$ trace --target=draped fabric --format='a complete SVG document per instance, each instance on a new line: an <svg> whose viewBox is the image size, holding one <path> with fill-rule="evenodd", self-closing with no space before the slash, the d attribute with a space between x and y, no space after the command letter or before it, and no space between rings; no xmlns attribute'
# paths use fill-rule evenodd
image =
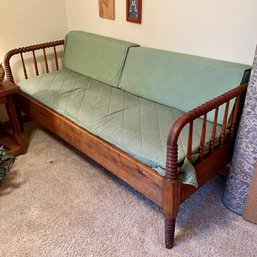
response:
<svg viewBox="0 0 257 257"><path fill-rule="evenodd" d="M256 50L251 75L247 92L243 111L239 127L237 138L235 145L234 152L229 173L225 190L223 197L223 202L227 208L236 213L242 215L244 211L246 200L248 195L249 189L253 176L257 158L257 48Z"/></svg>

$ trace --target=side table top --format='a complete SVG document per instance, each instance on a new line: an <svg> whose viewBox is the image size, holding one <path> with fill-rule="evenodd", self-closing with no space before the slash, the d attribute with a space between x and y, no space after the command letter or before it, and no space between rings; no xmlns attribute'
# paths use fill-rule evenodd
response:
<svg viewBox="0 0 257 257"><path fill-rule="evenodd" d="M2 83L2 85L0 87L0 97L13 94L14 93L19 92L19 90L20 90L18 86L11 82L6 80L5 79Z"/></svg>

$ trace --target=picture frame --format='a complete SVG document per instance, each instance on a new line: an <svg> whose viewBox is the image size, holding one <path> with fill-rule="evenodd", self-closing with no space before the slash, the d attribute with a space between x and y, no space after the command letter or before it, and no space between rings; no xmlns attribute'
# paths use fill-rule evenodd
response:
<svg viewBox="0 0 257 257"><path fill-rule="evenodd" d="M142 0L126 0L126 19L129 23L130 22L141 24L142 18Z"/></svg>
<svg viewBox="0 0 257 257"><path fill-rule="evenodd" d="M98 0L99 8L99 17L108 19L113 20L115 20L115 1L113 0Z"/></svg>

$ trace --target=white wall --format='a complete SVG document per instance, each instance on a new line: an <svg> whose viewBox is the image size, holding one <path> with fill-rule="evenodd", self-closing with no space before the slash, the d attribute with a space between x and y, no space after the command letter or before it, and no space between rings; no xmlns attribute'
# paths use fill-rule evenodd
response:
<svg viewBox="0 0 257 257"><path fill-rule="evenodd" d="M13 48L49 41L51 40L62 39L67 32L67 23L65 5L65 0L24 0L20 1L14 0L9 0L7 1L1 1L1 20L0 53L0 62L2 62L4 56L7 51Z"/></svg>
<svg viewBox="0 0 257 257"><path fill-rule="evenodd" d="M98 0L66 0L66 6L69 30L83 30L99 34L136 42L144 46L170 50L180 52L243 63L248 64L252 64L255 48L257 41L257 0L155 0L142 0L143 4L142 24L140 25L127 22L125 16L126 11L125 0L115 0L115 6L116 17L115 21L103 19L98 16Z"/></svg>
<svg viewBox="0 0 257 257"><path fill-rule="evenodd" d="M63 39L68 30L65 6L65 0L21 0L23 1L11 0L5 1L1 0L1 16L0 55L0 63L3 62L3 59L6 52L11 49L28 45L50 41L52 40ZM3 107L1 104L0 109L0 121L7 120L7 116Z"/></svg>

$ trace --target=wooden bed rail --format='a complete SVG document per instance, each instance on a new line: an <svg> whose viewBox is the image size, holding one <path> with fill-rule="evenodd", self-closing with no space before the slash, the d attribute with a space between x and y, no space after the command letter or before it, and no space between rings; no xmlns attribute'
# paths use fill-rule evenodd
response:
<svg viewBox="0 0 257 257"><path fill-rule="evenodd" d="M56 48L59 46L64 45L64 40L57 40L59 41L55 41L39 44L33 45L15 49L11 50L5 55L4 59L4 63L6 74L7 80L14 82L14 80L11 67L10 65L10 61L11 57L17 54L20 54L21 61L23 69L25 79L27 79L28 75L25 63L23 54L27 52L32 52L32 55L34 64L35 74L39 75L38 65L37 61L36 54L35 52L38 50L42 50L43 52L45 68L45 72L48 73L49 71L48 61L46 51L47 48L53 48L54 55L55 65L56 70L59 70L59 66L57 52Z"/></svg>
<svg viewBox="0 0 257 257"><path fill-rule="evenodd" d="M220 136L219 145L223 145L226 141L235 137L235 134L239 121L241 107L240 105L244 103L244 98L247 88L247 84L243 84L229 91L218 97L213 99L186 113L176 120L169 133L167 143L166 166L166 172L162 189L163 211L165 218L165 243L167 248L172 248L173 246L176 218L179 211L180 205L183 199L181 199L181 183L178 177L178 141L180 133L185 126L189 124L189 130L187 152L187 158L191 161L192 153L193 131L193 124L196 119L203 117L203 121L200 138L200 144L199 153L200 161L209 154L204 155L204 151L206 132L207 114L212 111L215 111L210 144L210 153L214 152L216 147L215 144L217 128L217 124L219 109L219 107L225 104L225 108ZM229 102L234 98L236 99L232 113L232 120L228 127Z"/></svg>
<svg viewBox="0 0 257 257"><path fill-rule="evenodd" d="M216 138L217 123L219 108L221 105L226 104L224 113L220 138L220 144L224 143L226 134L228 129L228 116L229 104L231 100L235 98L235 104L232 113L232 121L229 127L229 137L233 137L235 134L236 125L238 121L239 114L239 110L240 102L244 100L242 96L246 93L247 88L247 84L243 84L205 103L190 111L185 113L179 118L176 121L170 130L167 142L167 161L166 178L171 179L177 179L177 166L174 170L175 167L171 168L170 164L175 162L175 148L177 150L177 143L180 133L185 126L189 124L189 133L188 142L187 157L190 161L192 153L192 144L193 122L197 119L203 116L203 124L201 132L200 141L200 147L199 152L200 158L203 158L203 147L205 143L206 124L207 120L207 114L212 111L215 111L214 122L213 122L211 142L210 143L210 151L214 151L214 142Z"/></svg>

